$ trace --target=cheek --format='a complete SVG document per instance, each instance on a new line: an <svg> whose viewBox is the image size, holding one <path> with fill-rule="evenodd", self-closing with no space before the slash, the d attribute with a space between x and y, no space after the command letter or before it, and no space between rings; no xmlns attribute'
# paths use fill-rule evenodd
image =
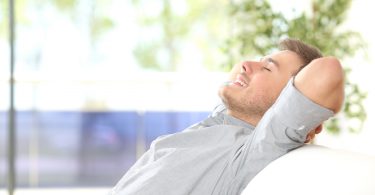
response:
<svg viewBox="0 0 375 195"><path fill-rule="evenodd" d="M254 92L259 93L268 93L269 91L273 91L274 86L275 88L275 83L270 80L271 79L263 78L265 79L261 78L259 79L255 79L251 81L251 87Z"/></svg>
<svg viewBox="0 0 375 195"><path fill-rule="evenodd" d="M254 82L251 90L248 91L248 94L258 99L263 99L261 98L267 99L268 103L270 100L271 102L275 101L278 96L280 93L282 88L281 87L280 83L271 81L272 80L265 80L258 82Z"/></svg>

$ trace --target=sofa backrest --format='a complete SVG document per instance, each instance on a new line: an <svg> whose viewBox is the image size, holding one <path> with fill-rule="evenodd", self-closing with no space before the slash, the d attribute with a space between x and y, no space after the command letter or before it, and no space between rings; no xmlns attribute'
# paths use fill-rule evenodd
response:
<svg viewBox="0 0 375 195"><path fill-rule="evenodd" d="M375 156L372 156L334 149L316 145L304 145L303 147L296 149L274 161L259 173L248 185L242 193L242 195L268 195L272 194L289 195L322 195L326 194L333 195L375 195Z"/></svg>

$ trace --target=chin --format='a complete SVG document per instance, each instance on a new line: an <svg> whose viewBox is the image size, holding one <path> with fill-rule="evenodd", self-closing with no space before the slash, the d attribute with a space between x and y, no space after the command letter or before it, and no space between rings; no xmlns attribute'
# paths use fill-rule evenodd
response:
<svg viewBox="0 0 375 195"><path fill-rule="evenodd" d="M226 94L225 89L222 89L225 87L221 87L218 91L218 95L223 102L226 102L226 97L225 92Z"/></svg>

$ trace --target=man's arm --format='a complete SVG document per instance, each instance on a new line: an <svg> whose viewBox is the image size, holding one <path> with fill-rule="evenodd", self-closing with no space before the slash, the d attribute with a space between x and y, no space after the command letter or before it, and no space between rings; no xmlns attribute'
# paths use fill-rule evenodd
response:
<svg viewBox="0 0 375 195"><path fill-rule="evenodd" d="M339 61L334 57L325 57L314 60L300 71L296 76L294 82L295 87L302 93L307 97L316 103L322 106L331 110L335 113L339 112L341 108L344 97L344 72L342 67Z"/></svg>

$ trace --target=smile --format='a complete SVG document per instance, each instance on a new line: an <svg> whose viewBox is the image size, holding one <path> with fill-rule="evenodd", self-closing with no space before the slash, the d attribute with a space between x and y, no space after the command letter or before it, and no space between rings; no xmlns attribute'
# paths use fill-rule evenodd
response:
<svg viewBox="0 0 375 195"><path fill-rule="evenodd" d="M241 74L239 74L234 82L234 84L235 84L242 87L247 87L248 85L248 84Z"/></svg>

